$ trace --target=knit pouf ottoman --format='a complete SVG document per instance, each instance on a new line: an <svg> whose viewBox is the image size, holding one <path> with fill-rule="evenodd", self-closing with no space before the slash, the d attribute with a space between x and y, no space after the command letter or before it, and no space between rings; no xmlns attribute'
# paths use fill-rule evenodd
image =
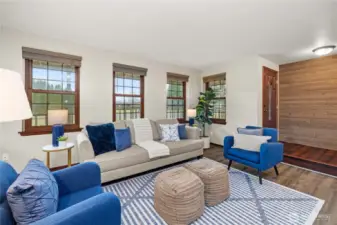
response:
<svg viewBox="0 0 337 225"><path fill-rule="evenodd" d="M184 167L191 171L201 178L204 184L205 196L205 201L207 206L213 206L218 204L222 202L229 197L230 193L229 182L228 171L223 164L217 162L212 160L206 159L202 159L197 161L185 164Z"/></svg>
<svg viewBox="0 0 337 225"><path fill-rule="evenodd" d="M199 218L203 214L205 205L204 196L204 185L200 178L190 171L182 167L178 167L161 173L155 178L154 197L154 207L157 212L165 221L169 225L187 225Z"/></svg>

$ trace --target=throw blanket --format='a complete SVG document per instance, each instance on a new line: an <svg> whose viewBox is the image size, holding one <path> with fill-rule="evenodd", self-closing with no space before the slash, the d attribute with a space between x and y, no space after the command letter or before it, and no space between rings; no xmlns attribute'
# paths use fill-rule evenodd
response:
<svg viewBox="0 0 337 225"><path fill-rule="evenodd" d="M131 121L133 121L135 134L135 143L139 146L147 150L150 159L158 157L170 155L170 153L169 148L165 145L155 141L153 141L153 136L151 124L149 120L147 119L135 119Z"/></svg>

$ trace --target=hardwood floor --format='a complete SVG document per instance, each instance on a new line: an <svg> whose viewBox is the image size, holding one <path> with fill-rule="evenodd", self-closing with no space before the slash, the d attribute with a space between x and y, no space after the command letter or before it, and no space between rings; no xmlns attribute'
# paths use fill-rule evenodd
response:
<svg viewBox="0 0 337 225"><path fill-rule="evenodd" d="M310 169L337 176L337 151L333 150L324 149L313 147L296 144L288 143L284 143L284 161L288 163L296 165Z"/></svg>
<svg viewBox="0 0 337 225"><path fill-rule="evenodd" d="M331 176L325 175L282 163L283 164L278 165L279 176L276 176L275 172L273 168L267 171L262 172L263 178L288 187L299 191L316 197L325 200L325 203L319 215L314 224L317 225L337 225L337 178ZM223 153L222 147L213 145L211 148L204 151L204 156L211 159L218 161L225 164L228 164L228 160L224 158ZM258 175L256 170L237 163L233 162L232 167L245 171L254 175Z"/></svg>

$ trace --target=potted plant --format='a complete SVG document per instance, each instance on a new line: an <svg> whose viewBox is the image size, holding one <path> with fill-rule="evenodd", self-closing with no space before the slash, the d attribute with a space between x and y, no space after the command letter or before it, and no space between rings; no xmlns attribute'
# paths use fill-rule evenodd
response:
<svg viewBox="0 0 337 225"><path fill-rule="evenodd" d="M66 147L67 143L68 137L64 136L61 136L59 137L58 138L59 147L63 148L61 147Z"/></svg>
<svg viewBox="0 0 337 225"><path fill-rule="evenodd" d="M196 107L197 113L196 120L199 124L201 127L203 132L202 134L202 138L204 141L204 148L209 148L210 146L210 137L206 135L206 124L210 125L212 124L212 120L211 119L213 115L213 106L211 103L212 101L215 97L216 96L213 90L214 89L209 88L204 92L200 92L200 95L198 99L199 101L197 106Z"/></svg>

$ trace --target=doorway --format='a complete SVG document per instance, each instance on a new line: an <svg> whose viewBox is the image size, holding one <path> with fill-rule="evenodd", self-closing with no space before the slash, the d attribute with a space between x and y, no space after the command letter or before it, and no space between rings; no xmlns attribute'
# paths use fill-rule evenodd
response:
<svg viewBox="0 0 337 225"><path fill-rule="evenodd" d="M262 107L263 123L263 127L277 128L277 118L278 114L277 112L278 108L277 104L278 88L278 72L269 68L265 67L263 67L263 102Z"/></svg>

